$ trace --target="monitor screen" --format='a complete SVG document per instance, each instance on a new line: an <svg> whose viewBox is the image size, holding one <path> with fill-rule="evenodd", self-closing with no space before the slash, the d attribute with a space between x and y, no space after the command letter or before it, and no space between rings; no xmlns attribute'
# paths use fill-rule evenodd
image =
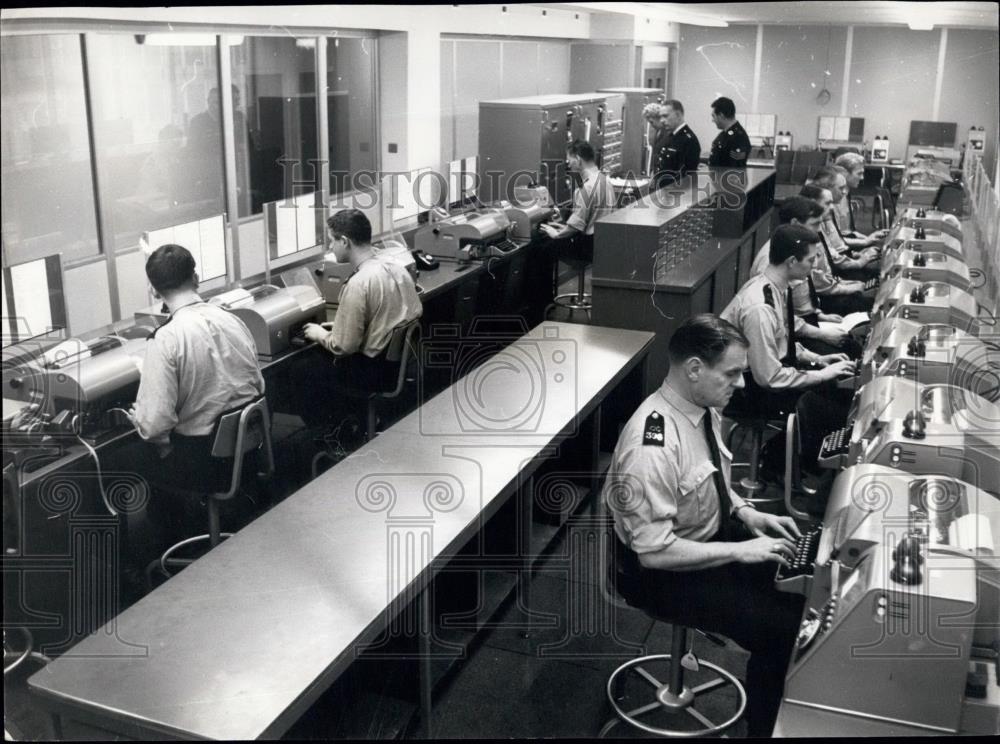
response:
<svg viewBox="0 0 1000 744"><path fill-rule="evenodd" d="M954 148L957 135L957 123L951 122L911 121L909 139L909 145L929 147Z"/></svg>
<svg viewBox="0 0 1000 744"><path fill-rule="evenodd" d="M66 329L66 314L61 263L59 254L3 268L2 274L2 345L5 347L58 330Z"/></svg>

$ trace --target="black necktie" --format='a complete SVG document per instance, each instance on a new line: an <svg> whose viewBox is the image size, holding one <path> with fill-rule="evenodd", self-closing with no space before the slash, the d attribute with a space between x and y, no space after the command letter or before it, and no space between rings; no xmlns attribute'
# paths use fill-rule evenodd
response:
<svg viewBox="0 0 1000 744"><path fill-rule="evenodd" d="M811 303L814 311L818 313L821 309L820 300L815 288L811 273L807 278Z"/></svg>
<svg viewBox="0 0 1000 744"><path fill-rule="evenodd" d="M792 291L789 286L785 291L786 303L787 341L787 348L786 357L789 366L795 366L797 362L797 358L794 332L795 322L794 304L792 296Z"/></svg>
<svg viewBox="0 0 1000 744"><path fill-rule="evenodd" d="M711 409L705 407L703 419L704 431L712 462L716 469L713 477L719 500L721 524L725 524L731 512L732 504L722 469L721 455L713 428Z"/></svg>
<svg viewBox="0 0 1000 744"><path fill-rule="evenodd" d="M843 235L839 226L838 219L837 221L836 213L831 210L831 214L830 216L838 235L843 239Z"/></svg>

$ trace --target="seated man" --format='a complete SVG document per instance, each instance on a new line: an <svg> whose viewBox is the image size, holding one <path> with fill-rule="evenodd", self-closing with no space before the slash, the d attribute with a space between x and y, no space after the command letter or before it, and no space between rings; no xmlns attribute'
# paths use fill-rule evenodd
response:
<svg viewBox="0 0 1000 744"><path fill-rule="evenodd" d="M878 246L887 234L888 230L879 230L867 235L857 230L854 210L852 204L851 195L859 186L864 179L865 171L864 156L854 152L849 152L836 157L835 165L845 170L848 190L844 198L837 206L837 221L845 239L858 241L859 247Z"/></svg>
<svg viewBox="0 0 1000 744"><path fill-rule="evenodd" d="M334 374L317 376L315 381L327 389L321 398L331 410L317 411L313 397L300 413L308 425L320 423L320 419L341 417L345 412L342 393L344 387L375 392L386 389L392 385L397 369L383 358L395 330L422 316L422 306L413 280L404 267L394 261L381 259L371 243L372 235L370 222L359 209L346 209L330 216L327 221L332 250L339 262L350 262L354 270L342 288L333 323L318 324L308 323L303 328L306 339L320 345L334 356Z"/></svg>
<svg viewBox="0 0 1000 744"><path fill-rule="evenodd" d="M264 395L264 381L258 366L256 346L248 328L237 316L217 306L203 301L197 293L198 280L194 259L188 250L178 245L164 245L155 250L146 261L146 275L157 297L162 299L171 312L168 320L156 329L148 343L135 405L129 416L141 438L151 445L146 452L154 450L158 461L148 474L154 481L181 488L212 490L225 481L232 464L211 456L214 426L220 415Z"/></svg>
<svg viewBox="0 0 1000 744"><path fill-rule="evenodd" d="M836 379L855 374L855 364L843 353L820 355L806 349L796 341L796 335L809 325L794 315L788 283L808 277L819 252L819 236L809 229L798 225L783 225L775 231L770 247L770 264L764 272L748 281L724 310L721 317L736 326L750 341L749 356L750 373L746 389L739 394L736 403L743 412L766 416L794 411L803 393L822 395L827 405L808 406L820 413L821 418L802 423L801 464L808 469L814 466L824 434L843 425L847 412L848 395L832 386ZM763 463L772 475L783 472L783 447L773 446L766 451ZM810 365L811 369L799 369L800 364Z"/></svg>
<svg viewBox="0 0 1000 744"><path fill-rule="evenodd" d="M742 384L748 342L733 325L707 313L687 319L669 341L669 372L659 390L646 399L625 425L617 444L602 495L613 516L616 538L623 546L624 569L641 594L641 603L663 618L702 630L727 635L750 653L746 679L748 736L770 737L780 704L787 667L800 621L803 598L776 590L773 583L777 564L787 565L799 530L791 518L761 513L731 490L731 455L720 442L720 411Z"/></svg>
<svg viewBox="0 0 1000 744"><path fill-rule="evenodd" d="M574 239L574 257L592 262L595 224L600 218L613 211L616 202L614 191L606 175L601 172L596 163L596 155L593 147L589 142L577 140L567 145L567 160L570 172L579 173L582 183L574 192L572 212L565 225L540 224L540 229L552 240Z"/></svg>
<svg viewBox="0 0 1000 744"><path fill-rule="evenodd" d="M819 238L816 233L801 225L783 225L776 230L770 242L769 265L763 273L750 279L722 312L721 317L736 326L750 341L749 360L753 382L766 393L773 393L794 401L802 391L853 373L854 364L843 354L818 355L805 349L796 342L796 335L811 327L800 318L794 317L789 286L790 282L803 280L808 277L819 252ZM816 369L802 371L795 366L799 361L815 365Z"/></svg>
<svg viewBox="0 0 1000 744"><path fill-rule="evenodd" d="M802 344L808 349L822 355L845 351L853 357L860 356L861 349L845 331L820 328L819 322L839 323L842 319L840 315L822 313L821 300L816 292L810 275L805 279L790 282L795 315L816 328L816 332L798 333ZM816 202L801 196L796 196L785 200L778 212L780 225L790 224L804 226L814 231L818 229L823 210ZM751 277L763 273L770 264L770 240L758 252L751 267Z"/></svg>
<svg viewBox="0 0 1000 744"><path fill-rule="evenodd" d="M262 396L265 383L258 366L256 345L248 328L237 316L200 298L194 257L183 247L170 244L157 248L146 261L146 274L156 296L164 301L170 312L168 320L156 329L148 342L135 404L128 415L142 440L111 452L105 465L108 470L134 470L154 485L148 502L126 514L127 555L123 556L125 603L138 598L143 591L142 568L177 539L204 531L204 512L197 499L178 498L178 490L206 494L228 490L233 460L211 457L215 424L221 415ZM229 503L227 509L246 510L249 504Z"/></svg>
<svg viewBox="0 0 1000 744"><path fill-rule="evenodd" d="M821 232L829 248L833 271L840 276L847 278L867 279L878 275L879 268L878 263L879 252L867 238L863 240L844 238L837 220L837 207L845 202L847 191L847 178L845 169L836 166L820 168L811 180L811 184L827 190L831 193L832 202L822 222Z"/></svg>
<svg viewBox="0 0 1000 744"><path fill-rule="evenodd" d="M854 312L866 312L871 310L874 302L875 289L866 290L864 282L857 280L845 280L836 275L833 266L836 259L822 230L816 232L821 242L822 250L818 256L812 274L813 285L825 309L829 312L845 315ZM800 191L800 195L816 201L827 214L833 203L831 191L814 184L806 184Z"/></svg>

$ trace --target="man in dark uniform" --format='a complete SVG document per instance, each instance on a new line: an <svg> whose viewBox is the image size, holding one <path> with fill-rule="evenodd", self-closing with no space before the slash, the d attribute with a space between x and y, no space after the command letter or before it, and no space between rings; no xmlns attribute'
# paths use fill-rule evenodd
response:
<svg viewBox="0 0 1000 744"><path fill-rule="evenodd" d="M689 172L697 169L701 152L699 140L684 120L684 107L678 100L666 100L661 108L660 126L663 136L657 138L654 151L654 162L653 175L657 189L677 182Z"/></svg>
<svg viewBox="0 0 1000 744"><path fill-rule="evenodd" d="M715 167L745 168L751 147L749 137L744 129L736 119L736 111L734 102L730 99L725 97L721 97L712 102L712 121L721 131L713 142L708 165Z"/></svg>

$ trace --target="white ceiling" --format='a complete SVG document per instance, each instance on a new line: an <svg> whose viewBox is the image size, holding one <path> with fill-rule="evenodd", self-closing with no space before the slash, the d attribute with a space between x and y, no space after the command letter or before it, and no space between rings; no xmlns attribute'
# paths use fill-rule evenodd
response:
<svg viewBox="0 0 1000 744"><path fill-rule="evenodd" d="M859 1L830 0L818 1L795 2L691 3L638 3L661 17L669 16L672 10L684 15L696 14L710 20L725 21L729 23L802 24L876 25L907 25L910 21L919 19L937 26L987 28L998 29L998 4L994 2L901 2L865 0Z"/></svg>

